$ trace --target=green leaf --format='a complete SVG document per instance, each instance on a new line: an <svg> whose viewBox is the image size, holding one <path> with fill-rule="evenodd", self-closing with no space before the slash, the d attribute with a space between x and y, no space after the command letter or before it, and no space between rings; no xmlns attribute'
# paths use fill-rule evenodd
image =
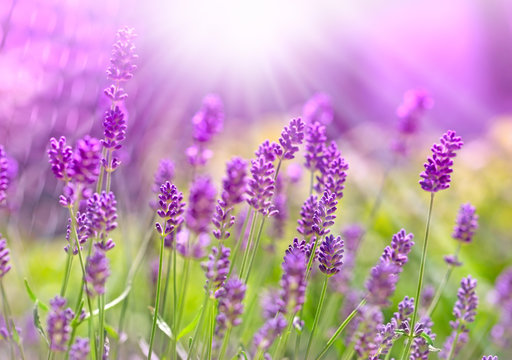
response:
<svg viewBox="0 0 512 360"><path fill-rule="evenodd" d="M197 311L196 315L192 321L184 328L181 331L178 335L177 338L177 340L179 340L185 335L189 333L193 330L194 330L198 323L200 318L201 310L203 308L200 308L199 311Z"/></svg>
<svg viewBox="0 0 512 360"><path fill-rule="evenodd" d="M41 324L41 323L38 311L39 301L36 299L34 306L33 313L33 319L34 325L47 344L49 345L49 342L47 337Z"/></svg>
<svg viewBox="0 0 512 360"><path fill-rule="evenodd" d="M104 325L105 330L110 337L111 338L116 339L114 340L119 340L119 335L117 331L110 325L106 323Z"/></svg>
<svg viewBox="0 0 512 360"><path fill-rule="evenodd" d="M160 330L166 335L170 338L172 339L172 333L170 327L165 321L158 313L157 315L157 325ZM154 308L150 307L150 311L153 317L155 314Z"/></svg>
<svg viewBox="0 0 512 360"><path fill-rule="evenodd" d="M420 336L426 341L427 345L431 346L435 346L434 345L432 338L429 335L424 332L422 332Z"/></svg>
<svg viewBox="0 0 512 360"><path fill-rule="evenodd" d="M37 297L30 287L26 278L24 280L25 287L29 297L35 304L44 311L48 311L49 309L49 307L38 299Z"/></svg>

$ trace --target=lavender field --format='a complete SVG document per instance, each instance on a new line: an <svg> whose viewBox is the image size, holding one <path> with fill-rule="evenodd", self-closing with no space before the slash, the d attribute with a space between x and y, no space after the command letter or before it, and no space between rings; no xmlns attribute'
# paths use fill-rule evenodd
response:
<svg viewBox="0 0 512 360"><path fill-rule="evenodd" d="M505 2L470 6L457 1L437 13L424 0L410 8L397 0L385 7L366 1L349 8L331 1L294 4L281 0L275 2L199 1L178 5L151 0L144 6L134 1L93 2L13 0L0 6L0 359L409 359L508 359L512 354L512 116L512 79L501 58L512 58L512 45L503 45L502 57L496 57L491 44L511 42L511 29L500 32L512 17L512 7ZM482 9L502 9L504 15L475 16ZM428 55L434 39L442 59ZM383 36L370 23L378 18ZM439 27L450 33L441 42ZM403 5L401 17L392 11Z"/></svg>

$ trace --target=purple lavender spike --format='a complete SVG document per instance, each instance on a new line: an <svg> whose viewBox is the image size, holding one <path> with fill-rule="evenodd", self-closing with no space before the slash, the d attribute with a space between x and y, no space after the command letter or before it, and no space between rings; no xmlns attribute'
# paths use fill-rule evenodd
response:
<svg viewBox="0 0 512 360"><path fill-rule="evenodd" d="M291 312L296 312L300 310L304 302L305 297L306 281L305 277L307 265L307 259L306 254L298 249L292 248L286 251L282 265L283 273L280 284L281 286L280 296L281 306L281 312L286 314L290 308Z"/></svg>
<svg viewBox="0 0 512 360"><path fill-rule="evenodd" d="M255 153L256 158L264 157L265 162L271 162L273 163L276 159L282 155L282 151L283 151L280 145L274 142L272 143L271 144L269 140L265 140L264 142L260 144L260 145Z"/></svg>
<svg viewBox="0 0 512 360"><path fill-rule="evenodd" d="M107 193L103 190L101 194L96 193L88 199L88 204L87 214L90 221L90 230L99 241L99 246L105 250L112 248L115 245L112 240L108 238L108 234L117 227L117 211L116 207L117 203L113 192Z"/></svg>
<svg viewBox="0 0 512 360"><path fill-rule="evenodd" d="M445 189L449 188L451 180L450 174L452 173L453 159L456 155L456 151L460 150L463 144L461 138L457 136L454 131L449 130L440 139L441 144L434 144L431 149L433 154L424 165L425 169L419 176L423 179L419 182L423 190L433 193Z"/></svg>
<svg viewBox="0 0 512 360"><path fill-rule="evenodd" d="M343 264L344 242L340 236L336 237L332 234L325 237L325 238L320 246L318 257L320 271L321 271L327 275L333 275L339 272L341 267Z"/></svg>
<svg viewBox="0 0 512 360"><path fill-rule="evenodd" d="M63 136L58 140L52 137L50 140L50 147L48 150L48 156L52 171L57 179L65 181L69 180L71 176L70 174L70 170L72 166L73 158L73 151L72 147L66 144L66 138Z"/></svg>
<svg viewBox="0 0 512 360"><path fill-rule="evenodd" d="M276 210L271 201L274 194L275 187L274 174L275 170L273 166L272 162L266 161L264 157L260 156L259 158L251 161L252 164L251 169L252 178L249 179L247 193L249 197L247 200L248 204L256 210L265 216L271 216L275 214Z"/></svg>
<svg viewBox="0 0 512 360"><path fill-rule="evenodd" d="M315 213L318 207L318 199L316 195L311 195L304 203L301 209L300 213L301 217L298 221L297 231L305 237L307 237L314 233L313 227L315 223L314 218Z"/></svg>
<svg viewBox="0 0 512 360"><path fill-rule="evenodd" d="M459 210L454 231L452 235L453 238L464 243L469 243L471 242L475 232L478 228L478 215L475 214L475 208L469 203L461 205Z"/></svg>
<svg viewBox="0 0 512 360"><path fill-rule="evenodd" d="M69 307L65 308L67 300L59 296L57 296L50 301L51 308L47 320L47 331L50 344L50 349L53 351L65 351L70 335L71 328L70 323L74 316L73 312Z"/></svg>
<svg viewBox="0 0 512 360"><path fill-rule="evenodd" d="M323 192L327 190L336 195L336 199L340 200L343 196L344 185L347 176L348 164L342 156L334 140L329 146L325 148L322 163L318 165L321 175L317 176L318 184L316 184L315 188L317 192Z"/></svg>
<svg viewBox="0 0 512 360"><path fill-rule="evenodd" d="M279 141L281 146L283 150L282 159L293 159L295 154L299 149L298 145L302 144L304 137L304 131L305 125L303 121L299 118L297 119L292 119L289 124L289 125L285 127L281 134Z"/></svg>
<svg viewBox="0 0 512 360"><path fill-rule="evenodd" d="M7 246L7 241L2 236L2 234L0 234L0 281L6 273L12 268L9 264L10 258L9 254L10 254L9 248Z"/></svg>
<svg viewBox="0 0 512 360"><path fill-rule="evenodd" d="M118 150L122 147L121 142L125 139L127 126L124 114L119 107L120 106L116 106L112 109L107 110L104 116L103 122L104 132L105 139L102 139L101 142L104 148L115 150Z"/></svg>
<svg viewBox="0 0 512 360"><path fill-rule="evenodd" d="M306 161L305 166L308 170L314 171L320 168L320 165L322 161L325 149L325 143L327 140L325 133L326 131L325 126L318 122L308 123L306 127L305 146L306 151L305 156Z"/></svg>
<svg viewBox="0 0 512 360"><path fill-rule="evenodd" d="M280 312L274 317L267 320L254 336L253 343L256 349L260 349L266 352L274 342L277 337L283 332L287 325L286 319L284 317Z"/></svg>
<svg viewBox="0 0 512 360"><path fill-rule="evenodd" d="M185 217L186 222L188 229L198 234L202 233L207 231L212 218L212 216L215 210L215 202L216 190L210 178L208 177L198 177L191 186L189 197L189 205Z"/></svg>
<svg viewBox="0 0 512 360"><path fill-rule="evenodd" d="M88 239L91 235L90 225L90 221L88 218L86 213L77 212L75 217L76 225L76 229L81 250L83 249L82 245L86 243ZM66 239L69 244L65 246L64 250L68 253L70 247L72 247L72 252L74 256L78 253L78 249L76 245L76 240L71 238L71 219L68 219L68 222L66 234Z"/></svg>
<svg viewBox="0 0 512 360"><path fill-rule="evenodd" d="M70 175L73 181L83 184L92 184L96 181L100 171L101 145L98 139L88 136L88 135L78 141L73 155L73 159L70 171Z"/></svg>
<svg viewBox="0 0 512 360"><path fill-rule="evenodd" d="M228 327L238 326L241 322L241 316L243 313L244 307L243 302L246 290L246 286L242 281L237 278L230 278L215 294L215 296L218 300L218 314L216 318L217 323L216 334L217 337L222 337L222 335Z"/></svg>
<svg viewBox="0 0 512 360"><path fill-rule="evenodd" d="M192 122L194 126L194 139L199 142L209 142L214 135L222 131L224 119L224 107L222 101L218 95L214 94L208 94L203 100L200 110L196 113L192 119Z"/></svg>
<svg viewBox="0 0 512 360"><path fill-rule="evenodd" d="M183 201L183 197L182 193L178 191L177 187L168 181L160 186L159 203L159 207L157 210L157 215L164 220L162 224L157 222L155 226L157 230L161 235L166 237L166 241L170 247L174 238L184 220L182 215L184 211L185 204Z"/></svg>
<svg viewBox="0 0 512 360"><path fill-rule="evenodd" d="M306 123L312 123L317 122L323 125L327 125L331 123L333 119L334 115L334 111L331 99L329 95L322 92L320 92L313 95L304 105L302 113L303 114L303 118Z"/></svg>
<svg viewBox="0 0 512 360"><path fill-rule="evenodd" d="M486 355L488 356L483 356L481 360L499 360L498 357L499 356L491 355Z"/></svg>
<svg viewBox="0 0 512 360"><path fill-rule="evenodd" d="M90 352L90 348L89 339L85 338L77 338L74 343L71 347L69 354L70 360L87 360L88 356Z"/></svg>
<svg viewBox="0 0 512 360"><path fill-rule="evenodd" d="M431 347L430 346L423 337L416 337L413 341L411 349L410 360L426 360L428 359ZM432 329L433 323L429 317L421 319L419 324L423 324L422 329L423 333L429 336L434 341L436 337L436 334L432 332L431 327Z"/></svg>
<svg viewBox="0 0 512 360"><path fill-rule="evenodd" d="M318 203L317 209L315 210L313 218L314 222L312 228L318 236L322 236L328 234L330 231L329 227L330 227L334 224L334 220L336 217L334 214L337 209L336 206L338 202L334 193L330 193L329 191L325 191L322 197Z"/></svg>
<svg viewBox="0 0 512 360"><path fill-rule="evenodd" d="M383 315L380 309L377 306L367 305L362 307L360 313L361 318L359 324L358 330L355 335L355 345L354 349L359 357L364 359L368 358L377 351L377 344L375 343L375 339L378 333L378 327L383 321Z"/></svg>
<svg viewBox="0 0 512 360"><path fill-rule="evenodd" d="M230 248L225 247L220 244L220 249L216 247L213 247L207 261L203 262L201 266L205 272L207 280L207 286L210 286L213 292L217 289L222 286L228 275L230 266L230 262L229 257L231 252Z"/></svg>
<svg viewBox="0 0 512 360"><path fill-rule="evenodd" d="M107 279L110 275L109 264L108 258L106 256L104 251L96 249L93 255L88 257L86 266L85 271L85 279L87 286L87 290L92 296L104 294L105 292L105 284Z"/></svg>
<svg viewBox="0 0 512 360"><path fill-rule="evenodd" d="M134 29L126 27L121 29L117 32L117 41L113 44L112 56L110 60L110 65L107 71L107 78L118 83L128 81L133 77L133 73L137 68L135 62L138 57L135 53L135 47L133 42L137 35L135 33ZM106 94L114 101L118 101L120 94L112 93L110 88L105 90Z"/></svg>

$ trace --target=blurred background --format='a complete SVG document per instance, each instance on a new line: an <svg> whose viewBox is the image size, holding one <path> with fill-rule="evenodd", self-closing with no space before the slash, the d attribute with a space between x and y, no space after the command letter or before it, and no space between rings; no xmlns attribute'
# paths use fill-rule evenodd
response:
<svg viewBox="0 0 512 360"><path fill-rule="evenodd" d="M1 211L1 223L16 246L27 251L27 259L18 259L27 274L32 273L42 283L62 269L60 264L47 264L41 271L37 251L43 247L61 254L66 217L57 200L60 189L49 168L46 151L50 137L64 135L73 142L87 133L100 137L102 116L109 104L102 92L107 85L106 70L117 29L126 25L137 29L138 70L127 86L128 135L120 156L123 164L113 179L120 210L127 218L138 211L150 215L151 179L161 157L169 157L178 164L185 163L185 150L192 142L192 119L206 93L216 93L223 99L226 117L223 132L211 145L215 155L208 167L217 181L222 177L226 159L235 154L250 158L262 139L276 140L290 118L303 115L303 105L315 94L323 91L331 100L333 115L327 130L329 137L336 140L351 165L340 225L364 221L392 158L389 149L397 121L396 110L408 89L424 88L436 103L421 120L421 135L414 140L410 158L399 162L388 180L382 206L363 252L369 256L360 261L370 267L392 235L403 225L421 238L428 199L416 183L431 144L447 129L455 129L467 143L457 161L453 189L442 196L433 218L440 223L434 230L432 270L443 264L441 255L454 250L455 242L449 238L459 204L470 201L476 207L482 221L475 246L461 252L475 277L482 279L482 294L491 289L496 276L512 262L510 223L512 212L512 3L507 0L466 0L310 1L262 0L258 1L70 0L1 0L0 5L0 140L18 170L10 190L9 208ZM305 188L290 200L290 220L286 238L293 236L298 209L306 195ZM187 179L190 167L177 165L177 178ZM451 293L442 306L449 313L455 295ZM434 270L427 281L437 283L443 272ZM482 342L490 325L486 320L479 327ZM454 288L467 269L456 271L452 280ZM368 272L364 267L359 276L362 284ZM33 252L28 251L29 241L34 241ZM397 299L408 291L398 290ZM383 242L377 248L371 240ZM487 348L478 341L474 347ZM59 243L49 242L59 236Z"/></svg>

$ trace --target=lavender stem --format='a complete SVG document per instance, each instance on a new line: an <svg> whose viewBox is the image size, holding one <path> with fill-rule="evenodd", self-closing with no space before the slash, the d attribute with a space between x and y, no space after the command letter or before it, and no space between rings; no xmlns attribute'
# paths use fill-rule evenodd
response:
<svg viewBox="0 0 512 360"><path fill-rule="evenodd" d="M160 295L161 276L163 260L163 252L164 248L165 234L161 234L161 238L159 256L159 267L157 281L157 291L156 295L154 312L152 325L148 353L148 360L150 360L152 356L152 351L155 333L156 331L157 318L159 309Z"/></svg>
<svg viewBox="0 0 512 360"><path fill-rule="evenodd" d="M321 313L325 297L327 286L329 276L325 276L321 293L319 301L317 307L313 324L306 351L305 359L307 360L309 355L310 350L315 333L318 323L319 318Z"/></svg>

